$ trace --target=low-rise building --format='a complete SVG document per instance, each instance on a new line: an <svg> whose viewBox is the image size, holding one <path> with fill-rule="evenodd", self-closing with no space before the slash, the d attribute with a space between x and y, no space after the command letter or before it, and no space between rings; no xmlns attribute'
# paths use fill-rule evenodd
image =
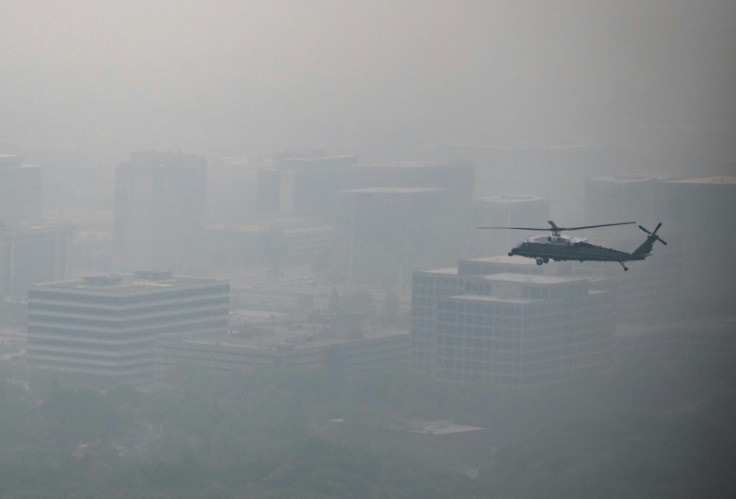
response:
<svg viewBox="0 0 736 499"><path fill-rule="evenodd" d="M226 332L163 335L157 339L157 360L163 380L178 365L189 365L216 373L260 367L297 368L325 368L337 375L347 375L368 371L377 371L390 366L398 367L405 363L409 355L409 332L381 328L375 329L367 328L359 313L349 317L339 316L325 317L325 321L295 323L288 321L284 322L281 316Z"/></svg>
<svg viewBox="0 0 736 499"><path fill-rule="evenodd" d="M225 281L174 276L169 272L139 272L129 275L87 277L81 280L34 285L29 292L27 323L27 361L32 374L49 373L77 382L99 386L149 383L154 379L154 350L156 337L165 333L181 334L195 332L226 332L228 328L229 300L229 283Z"/></svg>

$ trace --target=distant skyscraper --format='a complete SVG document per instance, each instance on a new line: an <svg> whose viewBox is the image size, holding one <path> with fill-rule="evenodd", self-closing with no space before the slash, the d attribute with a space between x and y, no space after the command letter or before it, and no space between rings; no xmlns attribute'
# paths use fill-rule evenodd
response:
<svg viewBox="0 0 736 499"><path fill-rule="evenodd" d="M705 309L716 309L723 312L733 311L736 304L736 239L736 176L716 176L664 181L658 184L657 207L658 218L665 224L659 234L671 244L682 245L683 271L683 292L685 300Z"/></svg>
<svg viewBox="0 0 736 499"><path fill-rule="evenodd" d="M22 164L22 156L17 155L0 154L0 222L4 221L8 223L25 222L35 222L41 218L42 198L42 170L40 166Z"/></svg>
<svg viewBox="0 0 736 499"><path fill-rule="evenodd" d="M586 224L598 224L631 221L635 221L647 227L653 226L660 221L656 212L657 186L667 178L660 175L627 175L587 178L585 185L585 201L584 220Z"/></svg>
<svg viewBox="0 0 736 499"><path fill-rule="evenodd" d="M442 188L462 204L472 199L474 182L474 165L466 162L403 162L358 164L357 156L336 156L283 154L278 157L274 168L258 171L258 199L259 207L263 213L279 214L283 216L315 216L327 219L332 219L332 197L337 191L351 189L395 187L410 188Z"/></svg>
<svg viewBox="0 0 736 499"><path fill-rule="evenodd" d="M472 246L468 256L474 257L504 255L521 240L528 237L527 233L511 230L478 230L474 227L488 226L503 227L519 226L532 227L544 226L550 218L550 201L545 198L532 195L520 194L518 195L501 195L476 198L473 202L473 232L470 239Z"/></svg>
<svg viewBox="0 0 736 499"><path fill-rule="evenodd" d="M441 188L447 190L449 195L464 203L472 199L474 191L475 164L465 161L445 162L401 161L402 162L372 163L359 165L352 170L353 180L353 188L384 187L422 187Z"/></svg>
<svg viewBox="0 0 736 499"><path fill-rule="evenodd" d="M129 161L118 166L116 170L116 191L114 221L114 246L120 267L128 271L144 269L179 270L188 270L200 268L201 264L206 211L205 205L206 161L201 156L179 153L165 153L150 151L133 153Z"/></svg>
<svg viewBox="0 0 736 499"><path fill-rule="evenodd" d="M442 258L439 241L443 237L441 228L438 224L441 215L445 213L448 200L444 189L387 187L344 190L336 195L334 228L335 246L333 253L334 272L345 282L390 285L408 284L411 270L436 265Z"/></svg>
<svg viewBox="0 0 736 499"><path fill-rule="evenodd" d="M0 298L9 298L15 301L25 301L29 287L34 284L63 280L68 277L69 253L73 228L70 224L49 223L23 224L4 224L0 222Z"/></svg>
<svg viewBox="0 0 736 499"><path fill-rule="evenodd" d="M543 144L539 143L515 143L479 145L445 144L450 154L470 159L484 168L478 168L476 193L501 194L512 192L525 192L534 193L550 200L552 208L551 216L560 224L572 225L582 218L581 213L585 178L604 175L611 171L619 171L631 163L624 148L618 145L595 143L585 143L579 139L568 142Z"/></svg>
<svg viewBox="0 0 736 499"><path fill-rule="evenodd" d="M339 190L355 186L349 181L348 172L357 162L358 158L353 156L299 155L285 153L278 156L274 168L259 170L258 175L258 205L261 212L272 215L328 218L333 194Z"/></svg>

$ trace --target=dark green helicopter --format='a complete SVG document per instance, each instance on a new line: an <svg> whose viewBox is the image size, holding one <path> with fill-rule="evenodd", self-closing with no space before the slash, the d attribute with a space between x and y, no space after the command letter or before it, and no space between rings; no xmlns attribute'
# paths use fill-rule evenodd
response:
<svg viewBox="0 0 736 499"><path fill-rule="evenodd" d="M505 229L539 231L550 231L551 235L531 237L509 251L508 256L517 255L536 259L536 264L541 265L550 261L563 261L576 260L581 262L586 261L607 261L618 262L626 272L628 269L624 262L630 261L643 260L651 254L654 242L658 241L665 245L668 244L658 236L657 232L661 226L661 221L652 232L639 225L639 228L648 234L647 239L631 253L601 246L592 244L583 239L561 235L559 232L585 229L632 224L637 222L625 222L573 227L559 227L552 221L548 221L551 227L545 228L513 227L477 227L481 229Z"/></svg>

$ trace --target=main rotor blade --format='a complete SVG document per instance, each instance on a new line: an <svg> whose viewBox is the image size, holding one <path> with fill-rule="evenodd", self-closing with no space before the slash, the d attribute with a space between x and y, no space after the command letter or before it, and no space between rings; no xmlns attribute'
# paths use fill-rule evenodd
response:
<svg viewBox="0 0 736 499"><path fill-rule="evenodd" d="M637 223L632 221L630 222L613 223L585 226L559 228L557 230L563 231L578 230L583 229L603 227L623 225L631 224L635 224Z"/></svg>
<svg viewBox="0 0 736 499"><path fill-rule="evenodd" d="M573 227L560 227L550 221L551 227L544 228L534 227L536 228L528 227L502 227L498 226L488 227L477 227L477 229L504 229L519 230L542 231L560 232L565 231L593 228L613 226L632 224L637 222L626 222L594 225Z"/></svg>
<svg viewBox="0 0 736 499"><path fill-rule="evenodd" d="M491 227L476 227L476 229L499 229L520 230L543 231L550 231L554 229L550 228L540 228L518 227L498 227L495 226Z"/></svg>

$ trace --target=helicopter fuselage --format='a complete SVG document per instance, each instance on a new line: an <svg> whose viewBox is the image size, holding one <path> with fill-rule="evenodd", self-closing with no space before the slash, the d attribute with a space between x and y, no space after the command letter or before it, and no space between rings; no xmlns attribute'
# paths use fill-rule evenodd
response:
<svg viewBox="0 0 736 499"><path fill-rule="evenodd" d="M572 227L560 227L550 220L548 228L532 227L478 227L482 229L503 229L541 231L549 231L550 235L531 237L509 251L508 256L517 255L536 259L536 264L541 265L550 261L562 261L577 260L581 262L586 261L609 261L619 263L624 270L629 270L623 262L638 260L643 260L651 254L654 243L658 241L664 245L668 244L656 234L662 225L661 221L652 232L640 225L638 227L647 234L647 239L631 253L588 243L585 239L570 237L559 233L565 230L576 230L634 224L637 222L621 222Z"/></svg>
<svg viewBox="0 0 736 499"><path fill-rule="evenodd" d="M584 261L611 261L621 263L634 260L643 260L647 255L643 254L639 255L591 244L584 239L559 235L548 235L544 236L531 237L509 251L509 256L517 255L536 259L538 265L551 261L567 261L571 260Z"/></svg>

